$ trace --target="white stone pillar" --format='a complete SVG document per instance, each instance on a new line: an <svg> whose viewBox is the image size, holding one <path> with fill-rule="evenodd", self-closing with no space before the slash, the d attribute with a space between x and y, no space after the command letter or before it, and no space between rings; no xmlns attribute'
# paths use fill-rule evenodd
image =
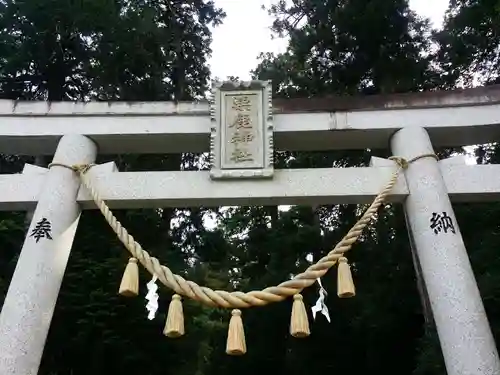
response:
<svg viewBox="0 0 500 375"><path fill-rule="evenodd" d="M500 375L500 361L481 298L463 241L437 161L433 158L427 157L411 163L405 174L410 193L404 205L427 289L439 337L448 375ZM409 127L401 129L393 136L391 143L393 154L409 160L417 156L434 152L426 129Z"/></svg>
<svg viewBox="0 0 500 375"><path fill-rule="evenodd" d="M39 196L39 200L9 287L0 316L0 375L37 375L47 336L81 212L76 200L80 184L78 176L72 170L55 165L48 171L45 183ZM96 155L96 145L88 138L78 135L65 135L61 139L55 154L53 161L69 165L94 162ZM42 236L35 236L34 230L43 219L45 224L50 223L49 232L39 231Z"/></svg>

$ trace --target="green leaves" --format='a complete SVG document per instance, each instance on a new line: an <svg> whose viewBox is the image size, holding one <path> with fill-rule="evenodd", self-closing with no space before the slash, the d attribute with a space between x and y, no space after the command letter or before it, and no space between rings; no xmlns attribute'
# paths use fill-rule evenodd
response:
<svg viewBox="0 0 500 375"><path fill-rule="evenodd" d="M103 1L91 0L79 1L41 0L36 2L8 0L2 4L3 11L0 20L0 90L4 98L53 101L68 100L187 100L204 95L209 77L209 72L206 66L206 57L210 50L211 35L208 26L220 23L224 15L222 11L214 7L213 2L197 1L189 6L182 6L179 2L166 4L162 1Z"/></svg>
<svg viewBox="0 0 500 375"><path fill-rule="evenodd" d="M471 1L452 1L446 16L443 30L436 35L440 46L439 59L443 68L447 73L448 79L451 83L459 81L464 85L485 84L496 83L500 66L499 50L500 42L500 13L498 1L494 0L480 1L475 0Z"/></svg>
<svg viewBox="0 0 500 375"><path fill-rule="evenodd" d="M378 1L354 0L350 1L328 0L303 0L290 3L282 1L270 8L270 13L276 17L273 27L277 34L287 34L290 38L289 50L284 54L261 56L261 63L254 72L255 76L273 80L274 86L278 87L278 94L285 96L304 96L333 94L380 93L415 91L435 87L433 76L436 74L432 65L431 45L428 37L430 32L428 23L409 10L406 0Z"/></svg>

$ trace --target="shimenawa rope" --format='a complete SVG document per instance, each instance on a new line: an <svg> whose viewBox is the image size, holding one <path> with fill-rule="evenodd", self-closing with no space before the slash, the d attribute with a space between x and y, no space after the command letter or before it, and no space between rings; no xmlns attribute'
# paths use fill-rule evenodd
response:
<svg viewBox="0 0 500 375"><path fill-rule="evenodd" d="M325 275L330 268L336 264L358 239L396 183L400 172L405 169L414 161L427 157L438 159L435 154L424 154L416 157L408 161L400 157L390 157L398 166L391 179L358 221L329 253L292 279L275 286L259 291L242 292L238 291L230 292L204 287L173 273L167 266L161 265L158 259L150 255L128 232L116 218L91 183L86 173L94 164L77 165L71 166L59 163L51 163L49 167L58 166L71 169L78 174L82 182L106 220L126 248L152 275L156 275L163 284L179 294L213 307L217 306L225 308L247 308L253 306L262 306L270 303L282 301L288 297L293 296L315 283L317 279Z"/></svg>

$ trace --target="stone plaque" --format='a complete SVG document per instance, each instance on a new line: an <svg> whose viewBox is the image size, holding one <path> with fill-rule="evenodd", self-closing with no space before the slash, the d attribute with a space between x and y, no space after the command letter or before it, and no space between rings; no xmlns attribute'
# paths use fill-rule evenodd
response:
<svg viewBox="0 0 500 375"><path fill-rule="evenodd" d="M230 82L218 82L213 85L213 96L211 102L211 178L254 178L273 177L273 140L271 83L267 81Z"/></svg>

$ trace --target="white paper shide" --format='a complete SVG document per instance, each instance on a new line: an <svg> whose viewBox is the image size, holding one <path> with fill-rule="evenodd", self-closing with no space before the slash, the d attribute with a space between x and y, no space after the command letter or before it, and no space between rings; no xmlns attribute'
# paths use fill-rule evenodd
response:
<svg viewBox="0 0 500 375"><path fill-rule="evenodd" d="M149 321L154 319L159 306L158 302L159 296L157 292L158 288L158 287L157 283L156 285L157 277L155 274L152 279L147 285L148 292L145 298L148 301L146 305L146 309L148 310L148 317Z"/></svg>
<svg viewBox="0 0 500 375"><path fill-rule="evenodd" d="M321 280L322 279L318 278L317 281L320 287L319 292L319 297L315 304L312 308L313 319L316 319L316 314L319 312L324 315L328 322L330 322L329 310L328 309L326 305L325 300L327 296L327 292L326 291L322 285Z"/></svg>

